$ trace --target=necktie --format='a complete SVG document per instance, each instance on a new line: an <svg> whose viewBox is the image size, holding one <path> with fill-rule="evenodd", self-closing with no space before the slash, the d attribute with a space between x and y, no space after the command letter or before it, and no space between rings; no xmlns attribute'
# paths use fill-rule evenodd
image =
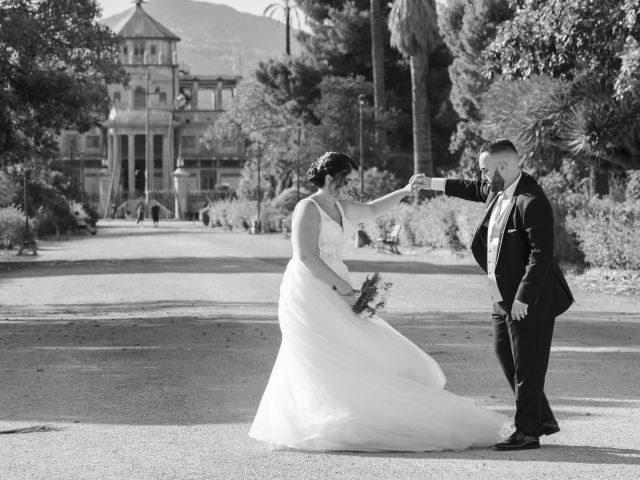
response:
<svg viewBox="0 0 640 480"><path fill-rule="evenodd" d="M507 208L503 212L502 209L504 198L504 194L501 194L496 203L494 207L495 213L495 219L493 223L490 235L490 238L499 238L502 224L507 214Z"/></svg>

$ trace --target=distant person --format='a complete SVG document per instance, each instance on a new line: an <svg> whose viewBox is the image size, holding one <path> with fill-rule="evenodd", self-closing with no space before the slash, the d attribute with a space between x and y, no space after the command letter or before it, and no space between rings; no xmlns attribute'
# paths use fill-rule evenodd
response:
<svg viewBox="0 0 640 480"><path fill-rule="evenodd" d="M137 219L136 220L136 224L140 224L140 228L143 228L144 214L144 203L140 202L137 207L136 214Z"/></svg>
<svg viewBox="0 0 640 480"><path fill-rule="evenodd" d="M157 201L154 201L152 206L151 209L151 214L154 228L157 228L159 223L160 207Z"/></svg>

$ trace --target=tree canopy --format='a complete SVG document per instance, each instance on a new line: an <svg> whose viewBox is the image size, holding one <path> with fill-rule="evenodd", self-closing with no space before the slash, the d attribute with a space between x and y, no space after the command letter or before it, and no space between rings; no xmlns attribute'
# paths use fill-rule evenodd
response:
<svg viewBox="0 0 640 480"><path fill-rule="evenodd" d="M20 162L27 158L49 154L55 150L54 136L63 129L73 128L82 132L92 127L105 115L108 105L106 83L125 82L125 74L117 59L120 41L110 29L98 23L100 11L96 0L79 0L72 2L64 0L3 0L0 6L0 124L0 153L3 163Z"/></svg>

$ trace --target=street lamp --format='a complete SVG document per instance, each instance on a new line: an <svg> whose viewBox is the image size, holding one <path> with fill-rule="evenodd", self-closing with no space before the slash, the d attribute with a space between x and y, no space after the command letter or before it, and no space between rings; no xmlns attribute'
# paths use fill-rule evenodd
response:
<svg viewBox="0 0 640 480"><path fill-rule="evenodd" d="M261 223L260 219L261 211L260 213L261 201L260 177L261 173L260 171L261 155L262 155L261 144L262 143L258 142L257 167L257 221L255 225L255 233L260 233L261 229Z"/></svg>
<svg viewBox="0 0 640 480"><path fill-rule="evenodd" d="M23 163L24 189L23 187L24 199L25 226L26 233L29 234L29 225L27 205L28 197L28 171L26 167L26 163Z"/></svg>
<svg viewBox="0 0 640 480"><path fill-rule="evenodd" d="M301 140L301 123L302 122L298 121L297 126L297 160L296 164L297 174L297 202L301 201L300 200L300 152L301 144L300 146Z"/></svg>
<svg viewBox="0 0 640 480"><path fill-rule="evenodd" d="M365 103L365 95L361 94L358 96L359 110L359 139L360 161L360 170L361 190L360 194L362 199L364 200L364 150L363 127L363 107Z"/></svg>

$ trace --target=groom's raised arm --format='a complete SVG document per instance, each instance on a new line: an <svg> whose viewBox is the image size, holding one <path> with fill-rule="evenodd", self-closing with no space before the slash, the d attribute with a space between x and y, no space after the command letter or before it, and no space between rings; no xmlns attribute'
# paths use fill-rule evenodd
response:
<svg viewBox="0 0 640 480"><path fill-rule="evenodd" d="M475 181L451 179L439 178L430 178L430 186L427 186L427 189L444 192L446 195L460 198L471 201L480 202L486 202L489 192L489 185L486 183L479 180Z"/></svg>

